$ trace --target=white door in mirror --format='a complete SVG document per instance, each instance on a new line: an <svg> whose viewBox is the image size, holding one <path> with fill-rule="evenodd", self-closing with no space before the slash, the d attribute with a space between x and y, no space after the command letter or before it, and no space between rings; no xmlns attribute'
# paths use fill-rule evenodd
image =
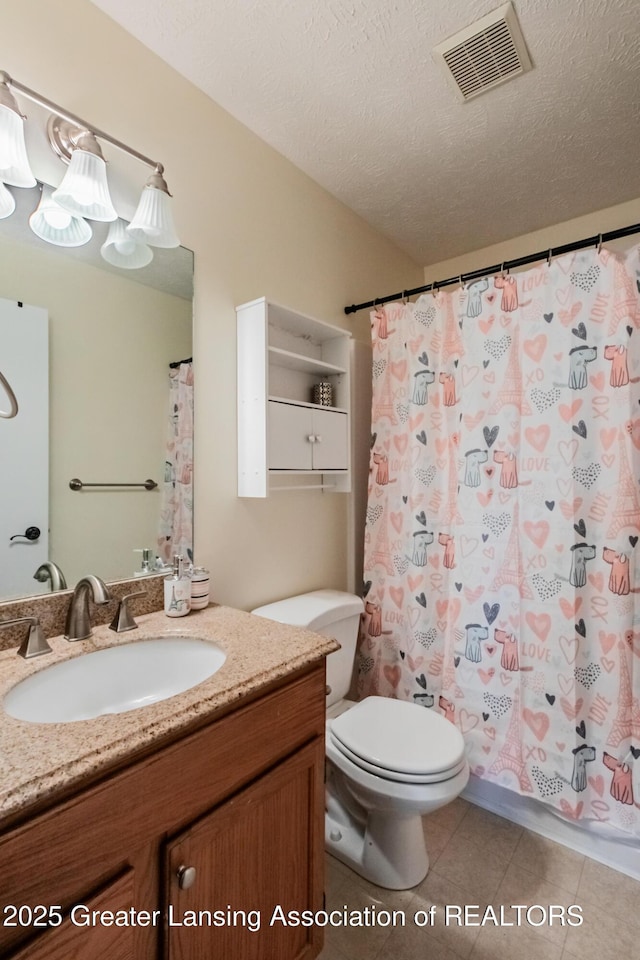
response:
<svg viewBox="0 0 640 960"><path fill-rule="evenodd" d="M3 701L4 711L14 718L36 723L53 723L79 721L138 709L179 694L206 680L220 669L226 660L226 653L214 643L194 637L158 637L119 645L59 662L32 675L9 690Z"/></svg>
<svg viewBox="0 0 640 960"><path fill-rule="evenodd" d="M41 564L48 560L49 494L49 457L48 453L49 397L48 313L46 309L0 298L0 343L2 347L2 370L17 398L19 411L13 419L0 419L0 449L2 453L2 469L0 473L0 568L2 572L2 596L7 597L39 592L33 577ZM7 407L8 402L3 388L0 392L0 406ZM38 537L26 536L24 531L39 530Z"/></svg>

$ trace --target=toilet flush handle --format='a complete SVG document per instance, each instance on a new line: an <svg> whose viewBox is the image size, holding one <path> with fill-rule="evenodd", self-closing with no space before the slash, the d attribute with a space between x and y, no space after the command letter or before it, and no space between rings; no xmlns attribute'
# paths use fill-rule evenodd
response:
<svg viewBox="0 0 640 960"><path fill-rule="evenodd" d="M194 885L196 877L196 868L182 865L177 868L176 877L178 881L179 889L186 890Z"/></svg>

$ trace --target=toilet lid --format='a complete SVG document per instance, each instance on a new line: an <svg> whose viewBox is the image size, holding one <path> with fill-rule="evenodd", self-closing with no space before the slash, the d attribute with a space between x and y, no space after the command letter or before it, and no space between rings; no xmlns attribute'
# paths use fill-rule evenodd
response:
<svg viewBox="0 0 640 960"><path fill-rule="evenodd" d="M336 747L344 746L354 757L387 771L416 777L447 773L462 764L465 758L464 741L460 732L452 723L431 709L408 702L374 696L363 700L331 722L331 731Z"/></svg>

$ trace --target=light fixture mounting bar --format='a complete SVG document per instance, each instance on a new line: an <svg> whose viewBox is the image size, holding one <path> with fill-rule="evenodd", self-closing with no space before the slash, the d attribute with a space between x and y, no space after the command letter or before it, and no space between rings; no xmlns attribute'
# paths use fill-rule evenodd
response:
<svg viewBox="0 0 640 960"><path fill-rule="evenodd" d="M5 83L11 88L45 109L72 124L90 131L98 138L108 142L118 149L133 157L162 174L165 169L162 164L144 155L79 117L68 111L64 108L12 78L6 71L0 70L0 83Z"/></svg>

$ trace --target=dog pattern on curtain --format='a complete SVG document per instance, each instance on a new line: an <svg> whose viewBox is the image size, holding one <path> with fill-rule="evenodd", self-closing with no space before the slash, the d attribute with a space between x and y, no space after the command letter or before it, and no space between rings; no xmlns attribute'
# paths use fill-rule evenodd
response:
<svg viewBox="0 0 640 960"><path fill-rule="evenodd" d="M360 695L381 694L408 700L440 712L463 732L472 773L555 806L568 818L604 820L640 836L640 656L640 571L636 562L640 532L640 279L637 250L622 257L604 249L568 255L518 274L479 280L465 287L424 295L415 303L385 305L372 313L373 393L370 479L365 540L365 607L359 657Z"/></svg>
<svg viewBox="0 0 640 960"><path fill-rule="evenodd" d="M165 467L160 518L157 555L167 563L171 562L174 554L181 554L187 563L193 559L193 366L190 360L169 369L169 398L168 429L165 453Z"/></svg>

